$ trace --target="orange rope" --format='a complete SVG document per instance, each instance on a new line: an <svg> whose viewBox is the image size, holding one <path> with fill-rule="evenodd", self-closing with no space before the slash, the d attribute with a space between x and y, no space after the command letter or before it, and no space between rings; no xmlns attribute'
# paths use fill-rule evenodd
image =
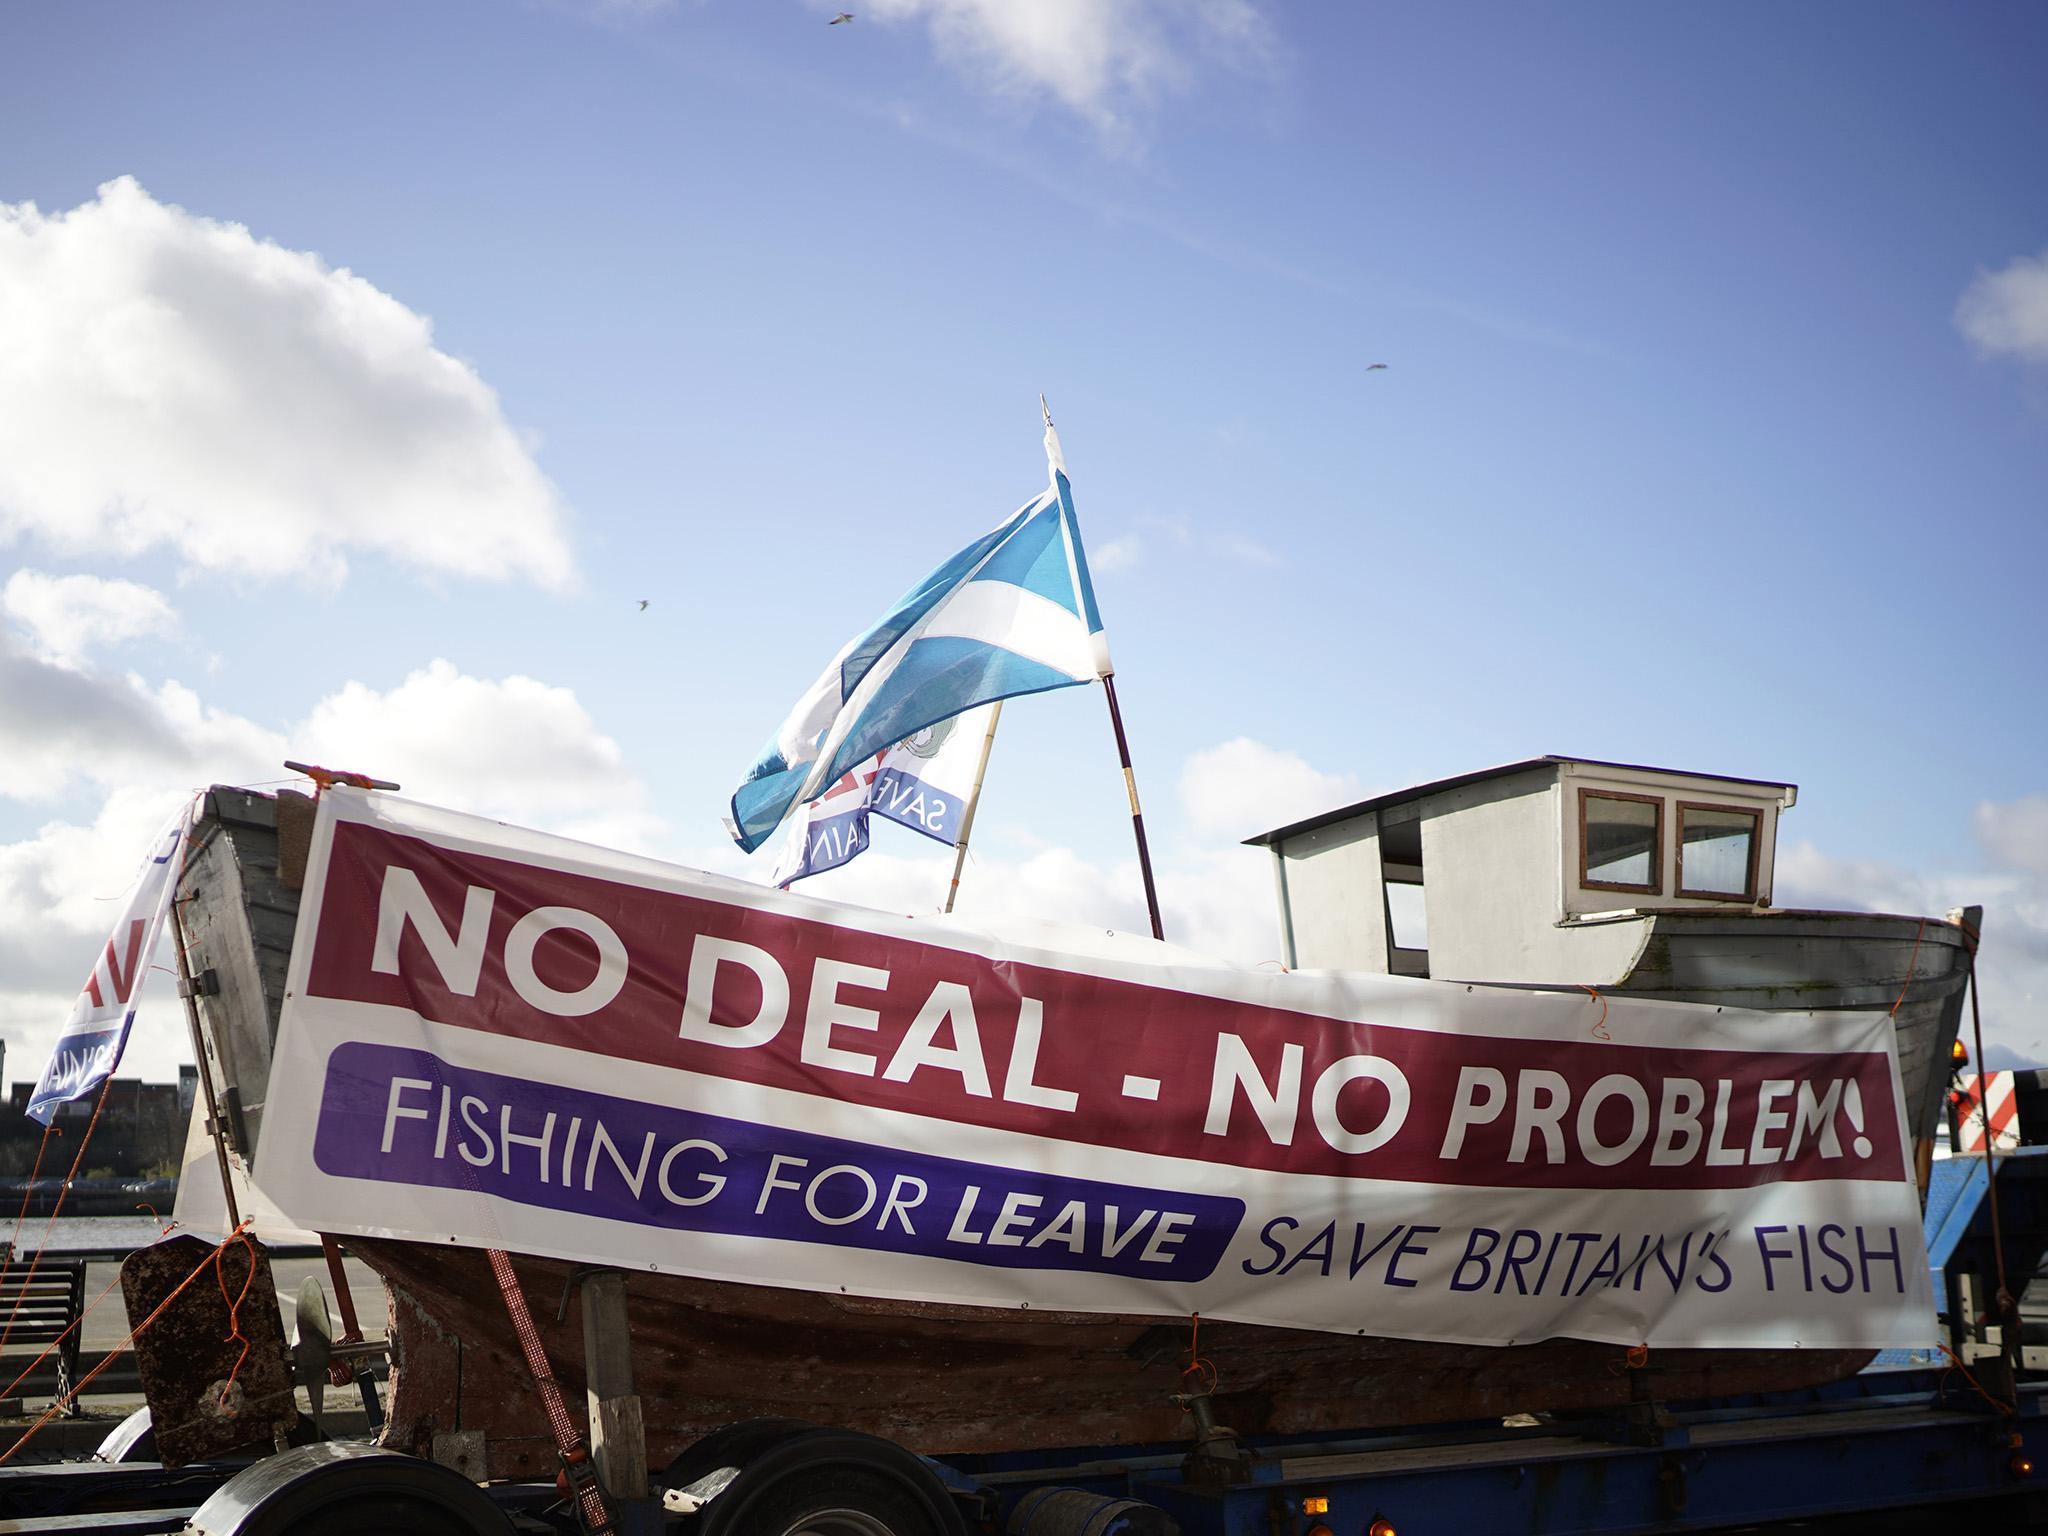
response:
<svg viewBox="0 0 2048 1536"><path fill-rule="evenodd" d="M2017 1413L2014 1406L1990 1394L1981 1384L1960 1358L1947 1345L1937 1341L1937 1346L1949 1360L1951 1369L1960 1373L1968 1385L2003 1415L2013 1416Z"/></svg>
<svg viewBox="0 0 2048 1536"><path fill-rule="evenodd" d="M1192 1377L1199 1384L1191 1395L1203 1395L1213 1392L1218 1380L1218 1374L1213 1364L1199 1353L1199 1312L1190 1314L1191 1326L1190 1342L1186 1351L1188 1362L1181 1373L1184 1387Z"/></svg>
<svg viewBox="0 0 2048 1536"><path fill-rule="evenodd" d="M100 1374L148 1328L155 1322L178 1296L202 1274L227 1246L244 1235L253 1218L248 1218L237 1226L234 1231L190 1272L139 1325L133 1327L124 1341L112 1350L64 1396L58 1399L25 1431L12 1447L0 1455L0 1465L6 1464L44 1427L67 1408L96 1377Z"/></svg>
<svg viewBox="0 0 2048 1536"><path fill-rule="evenodd" d="M53 1123L46 1126L40 1142L15 1226L8 1245L9 1263L18 1254L20 1234L48 1143L53 1134L60 1134ZM0 1350L4 1348L26 1294L28 1277L24 1277L22 1289L17 1295L8 1316L4 1329L0 1329Z"/></svg>
<svg viewBox="0 0 2048 1536"><path fill-rule="evenodd" d="M46 1126L36 1154L23 1199L9 1243L10 1253L17 1252L21 1230L25 1223L26 1213L45 1153L49 1141L52 1136L61 1134L53 1123Z"/></svg>
<svg viewBox="0 0 2048 1536"><path fill-rule="evenodd" d="M111 1073L103 1083L71 1167L60 1187L36 1253L21 1281L24 1295L38 1268L55 1224L76 1177L108 1096L113 1080ZM4 1350L23 1297L17 1295L15 1306L4 1329L0 1329L0 1350Z"/></svg>
<svg viewBox="0 0 2048 1536"><path fill-rule="evenodd" d="M55 1351L72 1332L81 1330L84 1321L107 1295L121 1282L118 1274L81 1312L78 1318L53 1340L4 1388L0 1388L0 1398L11 1397L15 1391L39 1365Z"/></svg>
<svg viewBox="0 0 2048 1536"><path fill-rule="evenodd" d="M228 1396L254 1344L242 1333L239 1326L239 1309L251 1289L256 1271L257 1255L253 1245L243 1229L247 1226L246 1222L212 1256L224 1303L228 1306L230 1331L223 1342L241 1342L242 1350L223 1385L219 1405L224 1414L232 1415L233 1410L228 1406ZM240 1294L232 1299L228 1297L227 1282L221 1260L226 1248L238 1236L249 1256L249 1263Z"/></svg>
<svg viewBox="0 0 2048 1536"><path fill-rule="evenodd" d="M1895 1015L1903 1004L1911 985L1917 978L1917 956L1926 925L1926 918L1920 919L1912 951L1909 957L1908 973L1899 995L1889 1011L1888 1016Z"/></svg>
<svg viewBox="0 0 2048 1536"><path fill-rule="evenodd" d="M1605 1022L1608 1015L1608 1000L1592 986L1585 984L1577 984L1595 1000L1600 1003L1601 1010L1600 1015L1591 1028L1591 1033L1595 1038L1605 1041L1611 1041L1612 1037L1605 1028Z"/></svg>

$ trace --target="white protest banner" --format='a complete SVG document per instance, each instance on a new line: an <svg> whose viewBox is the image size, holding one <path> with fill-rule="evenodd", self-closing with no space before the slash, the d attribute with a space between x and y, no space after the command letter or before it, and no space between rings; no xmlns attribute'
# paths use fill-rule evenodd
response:
<svg viewBox="0 0 2048 1536"><path fill-rule="evenodd" d="M91 1095L112 1075L123 1053L139 1002L141 982L155 952L159 931L172 896L199 800L196 796L153 838L105 947L96 960L60 1032L27 1105L27 1115L48 1126L60 1103Z"/></svg>
<svg viewBox="0 0 2048 1536"><path fill-rule="evenodd" d="M315 1230L457 1242L725 1280L946 1302L1208 1318L1484 1345L1566 1336L1621 1345L1871 1347L1927 1345L1934 1318L1889 1019L1874 1013L1762 1013L1364 976L1231 970L1141 940L1062 953L805 898L379 796L332 790L322 796L256 1174L289 1215Z"/></svg>

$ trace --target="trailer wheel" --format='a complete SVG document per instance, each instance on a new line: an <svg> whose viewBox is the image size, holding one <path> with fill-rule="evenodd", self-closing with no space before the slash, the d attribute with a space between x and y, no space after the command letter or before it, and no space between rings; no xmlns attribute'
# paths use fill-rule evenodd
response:
<svg viewBox="0 0 2048 1536"><path fill-rule="evenodd" d="M512 1525L494 1503L473 1483L448 1468L414 1457L353 1442L330 1442L293 1449L257 1461L223 1484L193 1515L189 1529L196 1536L434 1536L510 1536Z"/></svg>
<svg viewBox="0 0 2048 1536"><path fill-rule="evenodd" d="M686 1488L708 1474L725 1467L742 1468L779 1441L819 1427L811 1422L789 1418L766 1417L730 1423L698 1439L675 1456L660 1481L665 1488Z"/></svg>
<svg viewBox="0 0 2048 1536"><path fill-rule="evenodd" d="M748 1508L747 1530L763 1536L945 1536L928 1508L908 1490L887 1477L855 1466L822 1467L811 1473L783 1479Z"/></svg>
<svg viewBox="0 0 2048 1536"><path fill-rule="evenodd" d="M858 1432L812 1428L791 1431L786 1428L740 1466L739 1475L705 1505L703 1536L965 1536L965 1526L951 1495L925 1462L894 1443Z"/></svg>

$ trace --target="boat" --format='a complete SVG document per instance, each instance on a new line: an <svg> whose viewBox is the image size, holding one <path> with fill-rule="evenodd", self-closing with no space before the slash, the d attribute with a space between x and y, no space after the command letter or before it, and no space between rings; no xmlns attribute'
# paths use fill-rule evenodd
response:
<svg viewBox="0 0 2048 1536"><path fill-rule="evenodd" d="M797 1418L868 1431L928 1454L1184 1442L1190 1426L1184 1371L1196 1346L1192 1320L902 1300L653 1273L629 1277L633 1357L652 1467L658 1468L703 1434L740 1419ZM1481 1419L1535 1411L1587 1413L1811 1385L1851 1374L1870 1359L1869 1349L1658 1349L1647 1362L1636 1349L1566 1339L1480 1347L1201 1319L1198 1352L1214 1371L1203 1414L1246 1437ZM271 1068L315 815L310 797L217 786L206 795L177 897L207 1071L220 1092L220 1120L240 1160L250 1161L262 1137ZM391 1361L384 1444L459 1464L473 1476L530 1477L553 1469L555 1446L483 1252L449 1244L350 1236L345 1245L384 1281ZM1375 803L1273 835L1292 963L1330 963L1314 881L1341 871L1320 862L1326 850L1360 847L1380 821L1397 826L1392 803ZM572 1398L583 1391L576 1263L520 1253L515 1268L546 1351ZM1687 966L1666 960L1663 972L1632 962L1621 980L1641 974L1646 995L1686 995ZM1438 903L1455 889L1456 857L1434 833L1422 836ZM1448 962L1451 909L1432 904L1432 964ZM1399 846L1390 842L1368 905L1381 908ZM1671 950L1670 931L1651 924L1637 948ZM1587 931L1620 933L1622 920L1588 913ZM1380 969L1414 963L1394 947L1383 937ZM1937 940L1914 967L1931 971L1950 951ZM1769 880L1761 818L1750 846ZM1939 1010L1922 1044L1946 1047ZM1606 845L1595 836L1593 874L1605 872ZM1509 972L1503 981L1566 981ZM1457 789L1485 793L1478 776ZM1334 906L1357 909L1354 890ZM1705 878L1695 850L1691 880Z"/></svg>
<svg viewBox="0 0 2048 1536"><path fill-rule="evenodd" d="M1939 918L1874 912L1785 909L1772 905L1778 819L1798 801L1795 785L1580 758L1545 755L1385 793L1263 832L1247 841L1272 854L1288 965L1513 985L1590 988L1598 993L1768 1010L1881 1010L1893 1014L1908 1125L1917 1141L1921 1184L1943 1117L1981 907L1958 908Z"/></svg>

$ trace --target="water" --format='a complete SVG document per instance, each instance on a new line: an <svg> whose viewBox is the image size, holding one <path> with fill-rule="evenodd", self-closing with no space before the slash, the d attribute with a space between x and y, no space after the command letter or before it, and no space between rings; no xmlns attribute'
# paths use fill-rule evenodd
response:
<svg viewBox="0 0 2048 1536"><path fill-rule="evenodd" d="M169 1218L167 1213L162 1223L146 1216L60 1217L53 1225L46 1220L32 1217L23 1223L19 1242L24 1249L34 1248L41 1241L44 1228L49 1227L47 1245L50 1252L86 1249L132 1249L156 1242ZM5 1237L7 1228L0 1226L0 1237Z"/></svg>

